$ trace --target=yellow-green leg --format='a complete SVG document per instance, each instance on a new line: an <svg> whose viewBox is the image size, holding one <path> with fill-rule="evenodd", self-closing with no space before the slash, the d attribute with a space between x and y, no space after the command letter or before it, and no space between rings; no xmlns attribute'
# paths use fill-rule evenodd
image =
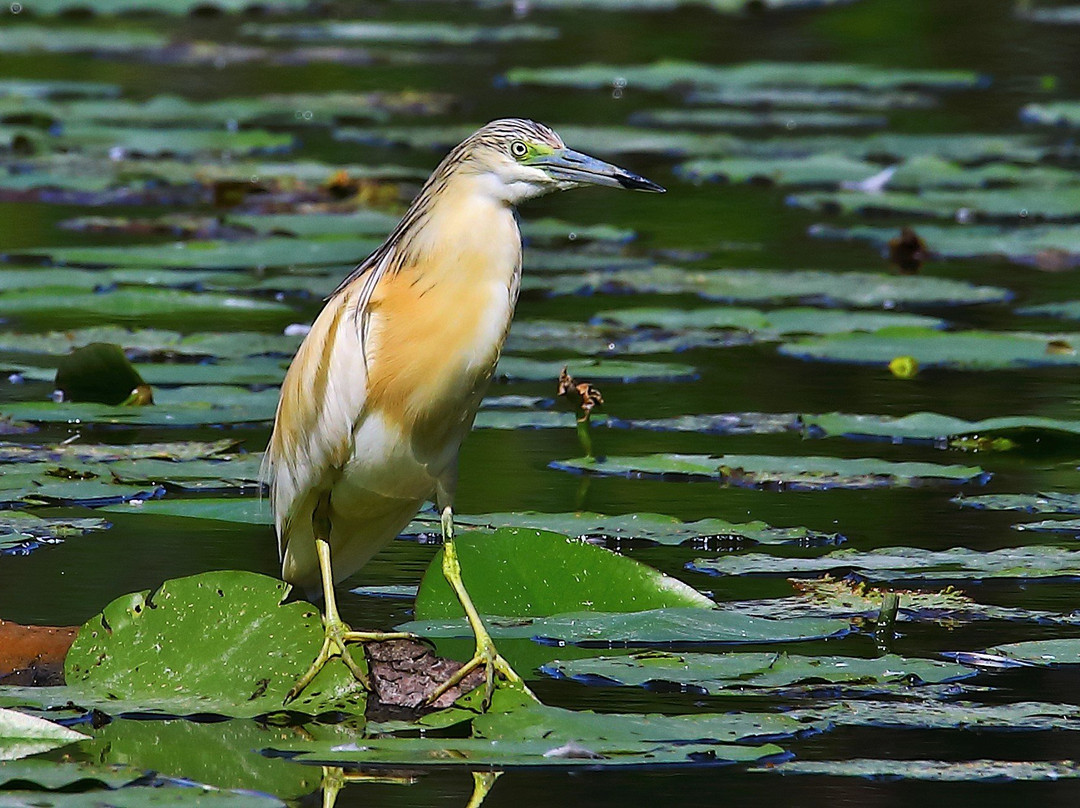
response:
<svg viewBox="0 0 1080 808"><path fill-rule="evenodd" d="M363 688L370 691L371 687L367 674L353 658L345 644L401 639L415 639L415 635L407 633L357 632L342 621L337 608L331 564L329 502L329 495L324 495L317 505L312 517L316 549L320 570L325 604L323 618L325 633L323 644L315 660L306 672L294 685L285 698L284 704L290 703L310 684L322 668L334 657L339 657Z"/></svg>
<svg viewBox="0 0 1080 808"><path fill-rule="evenodd" d="M522 679L498 652L462 581L460 565L453 539L453 516L451 506L445 506L442 511L442 533L444 542L442 567L444 576L455 592L464 610L476 640L475 655L427 698L428 703L433 702L449 689L457 685L478 666L484 666L486 674L485 694L483 702L485 709L489 707L494 689L494 678L497 673L506 681L524 686Z"/></svg>

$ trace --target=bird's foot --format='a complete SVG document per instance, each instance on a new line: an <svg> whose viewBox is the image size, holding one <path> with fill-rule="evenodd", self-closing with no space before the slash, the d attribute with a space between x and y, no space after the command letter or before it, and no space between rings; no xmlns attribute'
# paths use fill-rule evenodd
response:
<svg viewBox="0 0 1080 808"><path fill-rule="evenodd" d="M475 655L429 695L424 702L429 705L435 702L446 692L456 686L478 667L483 666L486 674L484 696L482 704L485 711L490 706L495 688L495 679L496 675L508 683L517 686L532 695L521 678L497 651L491 638L485 631L478 637Z"/></svg>
<svg viewBox="0 0 1080 808"><path fill-rule="evenodd" d="M305 673L297 681L286 696L282 704L287 705L298 697L332 658L339 657L365 691L371 691L371 683L367 674L353 658L346 644L405 639L417 639L416 635L400 632L360 632L351 630L345 623L339 620L324 621L325 631L323 643L315 660Z"/></svg>

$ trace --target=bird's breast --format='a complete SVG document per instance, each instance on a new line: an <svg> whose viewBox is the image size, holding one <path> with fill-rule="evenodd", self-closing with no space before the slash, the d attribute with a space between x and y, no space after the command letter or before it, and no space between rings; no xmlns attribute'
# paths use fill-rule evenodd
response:
<svg viewBox="0 0 1080 808"><path fill-rule="evenodd" d="M381 282L371 308L367 409L378 412L386 421L397 425L421 454L454 454L470 424L493 372L513 314L520 261L520 246L511 251L501 252L460 253L434 265L408 267Z"/></svg>

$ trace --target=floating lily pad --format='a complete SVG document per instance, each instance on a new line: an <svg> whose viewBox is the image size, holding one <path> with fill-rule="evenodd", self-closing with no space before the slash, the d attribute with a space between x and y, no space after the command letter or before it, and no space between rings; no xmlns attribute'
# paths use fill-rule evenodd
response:
<svg viewBox="0 0 1080 808"><path fill-rule="evenodd" d="M1070 520L1046 520L1035 522L1015 524L1012 528L1022 531L1029 531L1049 533L1062 533L1080 537L1080 519L1072 519Z"/></svg>
<svg viewBox="0 0 1080 808"><path fill-rule="evenodd" d="M178 332L155 329L132 330L116 326L107 326L40 333L17 333L7 332L0 334L0 351L37 354L58 355L66 354L75 348L95 342L105 342L121 346L129 358L168 356L176 355L199 357L238 357L272 355L291 357L302 342L302 337L239 331L182 334Z"/></svg>
<svg viewBox="0 0 1080 808"><path fill-rule="evenodd" d="M1057 188L1029 187L1001 190L945 191L924 191L920 193L843 191L836 193L801 194L788 197L787 204L824 213L854 213L879 216L885 214L971 220L977 219L1044 220L1076 221L1079 217L1080 186L1062 186Z"/></svg>
<svg viewBox="0 0 1080 808"><path fill-rule="evenodd" d="M14 760L43 752L86 739L85 735L68 728L40 718L12 710L0 708L0 760ZM4 782L5 776L4 769L0 767L0 782Z"/></svg>
<svg viewBox="0 0 1080 808"><path fill-rule="evenodd" d="M818 130L823 129L864 128L882 127L888 122L884 116L845 112L835 112L784 110L759 112L740 110L708 109L646 110L635 113L630 119L631 123L644 126L703 129L734 129L738 128L795 130L806 129Z"/></svg>
<svg viewBox="0 0 1080 808"><path fill-rule="evenodd" d="M692 92L686 99L689 103L730 107L776 108L791 109L844 109L867 110L920 109L932 107L936 102L935 97L923 92L905 91L871 91L855 89L836 89L809 87L726 87Z"/></svg>
<svg viewBox="0 0 1080 808"><path fill-rule="evenodd" d="M524 512L471 515L455 514L455 522L472 531L480 529L496 530L503 527L532 527L585 539L625 540L642 541L666 545L690 544L697 545L709 544L715 541L746 541L764 544L800 543L807 544L839 543L843 537L802 527L784 528L774 527L760 521L739 524L716 518L703 519L693 522L683 522L671 516L652 513L635 513L612 515L585 512L565 513Z"/></svg>
<svg viewBox="0 0 1080 808"><path fill-rule="evenodd" d="M33 514L17 511L1 511L0 516L0 551L29 546L39 542L54 542L67 538L107 529L110 525L105 519L93 517L76 518L64 517L43 517Z"/></svg>
<svg viewBox="0 0 1080 808"><path fill-rule="evenodd" d="M1070 127L1080 126L1080 103L1073 101L1056 101L1024 105L1020 111L1020 119L1026 123L1049 126Z"/></svg>
<svg viewBox="0 0 1080 808"><path fill-rule="evenodd" d="M198 293L150 288L125 288L99 293L59 287L46 287L29 290L0 293L0 315L30 317L54 314L61 309L68 316L74 313L93 320L114 322L120 320L131 322L169 315L204 316L252 317L291 313L292 308L282 303L219 293Z"/></svg>
<svg viewBox="0 0 1080 808"><path fill-rule="evenodd" d="M987 653L1002 656L1015 661L1033 665L1048 666L1080 664L1080 638L1036 640L1007 644L988 649Z"/></svg>
<svg viewBox="0 0 1080 808"><path fill-rule="evenodd" d="M591 609L603 612L624 612L681 607L712 608L713 602L688 586L645 565L589 543L551 532L518 528L503 528L487 534L466 533L455 539L464 581L479 612L486 614L536 617ZM414 610L418 620L441 620L465 615L463 609L443 574L441 549L434 557L421 583Z"/></svg>
<svg viewBox="0 0 1080 808"><path fill-rule="evenodd" d="M690 432L719 435L772 434L804 431L799 414L781 413L725 413L676 416L665 418L641 419L623 419L608 417L602 424L617 429L631 429L664 432Z"/></svg>
<svg viewBox="0 0 1080 808"><path fill-rule="evenodd" d="M530 8L557 10L607 11L625 13L670 11L682 6L698 6L718 12L731 14L747 11L776 11L788 9L803 9L829 6L849 2L851 0L530 0ZM477 0L481 6L512 6L512 0Z"/></svg>
<svg viewBox="0 0 1080 808"><path fill-rule="evenodd" d="M965 370L1010 369L1043 366L1068 366L1080 364L1080 356L1073 346L1080 346L1080 335L1067 334L1057 335L1016 332L966 331L948 332L919 328L886 328L872 334L843 334L806 338L782 344L778 349L781 354L802 359L822 360L887 366L897 355L913 357L921 367L936 366Z"/></svg>
<svg viewBox="0 0 1080 808"><path fill-rule="evenodd" d="M736 485L750 487L778 487L797 490L826 490L836 488L864 489L891 486L913 486L932 482L983 483L990 476L979 467L907 462L892 462L874 459L845 459L826 457L781 457L738 455L719 455L655 454L637 457L580 458L553 462L551 466L558 469L607 476L718 479Z"/></svg>
<svg viewBox="0 0 1080 808"><path fill-rule="evenodd" d="M1080 711L1075 705L1028 702L1001 704L976 704L968 702L921 701L917 702L853 700L817 708L796 711L800 715L829 721L841 726L864 726L895 729L940 729L1026 731L1074 730L1080 728Z"/></svg>
<svg viewBox="0 0 1080 808"><path fill-rule="evenodd" d="M1009 434L1019 432L1051 433L1080 435L1080 422L1034 416L1010 416L971 421L935 413L919 412L898 418L872 415L851 415L840 413L816 415L802 415L801 419L808 433L816 437L840 436L883 439L894 443L907 441L945 443L959 437Z"/></svg>
<svg viewBox="0 0 1080 808"><path fill-rule="evenodd" d="M17 26L6 26L0 32L0 52L15 53L123 53L141 49L161 49L169 43L166 36L148 31L132 29L111 29L67 28L24 24Z"/></svg>
<svg viewBox="0 0 1080 808"><path fill-rule="evenodd" d="M7 789L34 787L35 791L42 789L51 792L74 788L84 789L89 788L119 789L145 777L145 772L132 767L95 765L90 763L69 761L61 763L41 758L35 758L30 760L7 761L0 763L0 787ZM53 803L43 801L57 795L39 793L34 796L42 801L45 806ZM87 737L79 734L80 739Z"/></svg>
<svg viewBox="0 0 1080 808"><path fill-rule="evenodd" d="M649 652L630 656L598 657L553 662L540 669L546 674L589 684L633 686L660 689L673 685L692 692L712 695L796 686L802 684L915 684L948 682L973 676L975 671L959 664L923 659L907 659L893 655L869 659L833 656L820 657L793 655L782 653L738 653L718 654Z"/></svg>
<svg viewBox="0 0 1080 808"><path fill-rule="evenodd" d="M887 780L917 780L947 782L991 781L997 783L1008 781L1055 781L1080 777L1080 767L1070 761L1038 761L1032 762L989 760L970 760L964 761L873 759L858 758L849 760L799 760L754 770L782 775L815 775L829 777L856 777Z"/></svg>
<svg viewBox="0 0 1080 808"><path fill-rule="evenodd" d="M560 32L555 28L526 24L485 27L481 26L428 22L396 22L365 20L351 21L326 21L282 24L251 24L241 27L241 34L272 41L339 42L383 42L434 45L486 45L527 41L543 41L557 38Z"/></svg>
<svg viewBox="0 0 1080 808"><path fill-rule="evenodd" d="M593 318L595 322L615 324L630 327L649 326L666 329L688 329L695 328L716 329L735 328L768 335L870 332L889 327L904 326L940 329L945 327L946 322L938 318L908 313L851 311L805 307L772 309L768 311L727 306L714 306L687 310L670 308L637 308L631 307L598 312Z"/></svg>
<svg viewBox="0 0 1080 808"><path fill-rule="evenodd" d="M25 250L9 253L5 257L47 257L54 263L68 266L111 267L170 267L200 269L249 269L253 267L282 267L294 265L322 266L355 262L364 258L380 243L376 240L362 239L300 240L288 238L268 238L235 242L211 241L193 241L151 246L101 247L60 247Z"/></svg>
<svg viewBox="0 0 1080 808"><path fill-rule="evenodd" d="M797 575L825 571L852 570L864 577L876 581L927 580L941 581L998 578L1032 579L1049 578L1073 579L1080 576L1080 552L1052 547L1020 547L980 552L963 548L936 551L909 547L894 547L868 551L838 550L816 558L783 558L758 554L747 554L710 559L697 559L689 565L695 571L718 575L744 575L748 574Z"/></svg>
<svg viewBox="0 0 1080 808"><path fill-rule="evenodd" d="M164 499L130 502L98 509L103 512L131 515L165 516L204 519L255 525L273 525L273 519L268 499L263 497L249 497L178 499L170 497Z"/></svg>
<svg viewBox="0 0 1080 808"><path fill-rule="evenodd" d="M89 12L103 16L108 16L139 12L167 15L185 15L208 8L224 13L240 13L257 9L261 13L279 13L300 12L308 6L308 0L175 0L90 0L34 0L34 4L29 9L35 14L43 16L76 11Z"/></svg>
<svg viewBox="0 0 1080 808"><path fill-rule="evenodd" d="M684 329L676 332L621 328L606 324L556 320L518 320L512 327L505 344L505 350L514 352L551 351L569 351L584 355L611 355L668 354L693 349L722 347L745 344L749 338L743 335L703 329Z"/></svg>
<svg viewBox="0 0 1080 808"><path fill-rule="evenodd" d="M962 89L979 87L985 83L984 78L971 71L908 70L839 63L809 63L755 62L729 66L720 66L680 61L662 61L651 64L618 66L594 64L571 67L517 68L509 71L505 77L510 84L591 89L609 89L616 84L629 90L645 90L649 91L738 87L787 87L858 88L888 90L905 88Z"/></svg>
<svg viewBox="0 0 1080 808"><path fill-rule="evenodd" d="M1035 494L994 494L971 496L957 496L951 501L962 506L980 509L1020 511L1031 513L1051 513L1080 514L1080 494L1061 492L1046 492Z"/></svg>
<svg viewBox="0 0 1080 808"><path fill-rule="evenodd" d="M268 422L273 420L279 396L276 388L255 392L241 388L212 385L155 390L155 405L147 407L129 407L82 403L61 403L25 401L4 403L1 408L4 414L35 423L60 423L79 424L85 428L93 425L112 426L152 425L165 427Z"/></svg>
<svg viewBox="0 0 1080 808"><path fill-rule="evenodd" d="M324 635L318 609L299 601L281 605L290 588L281 581L245 572L213 572L167 582L151 595L145 592L120 597L82 628L66 658L64 689L38 688L45 699L62 694L84 709L94 707L113 715L134 711L173 715L208 714L248 717L280 710L285 693L314 658ZM354 713L363 711L363 693L343 664L330 663L291 708L315 713L333 709Z"/></svg>
<svg viewBox="0 0 1080 808"><path fill-rule="evenodd" d="M118 96L121 91L120 85L98 82L84 81L43 80L6 78L0 81L0 98L112 98Z"/></svg>
<svg viewBox="0 0 1080 808"><path fill-rule="evenodd" d="M699 375L694 367L682 364L609 359L542 360L513 356L505 356L500 359L494 378L500 381L555 381L563 367L568 367L572 374L595 381L692 381Z"/></svg>
<svg viewBox="0 0 1080 808"><path fill-rule="evenodd" d="M1062 301L1021 307L1016 310L1017 314L1023 316L1058 318L1068 320L1080 320L1080 301Z"/></svg>
<svg viewBox="0 0 1080 808"><path fill-rule="evenodd" d="M790 642L843 636L850 631L850 623L844 620L804 618L780 620L751 617L721 610L693 608L669 608L639 612L617 613L580 612L541 618L485 617L485 623L494 638L534 638L546 645L572 644L588 647L642 647L689 644L744 644ZM410 622L398 628L432 638L472 637L467 621L463 620Z"/></svg>
<svg viewBox="0 0 1080 808"><path fill-rule="evenodd" d="M1019 228L1008 228L991 225L947 226L920 226L918 232L930 251L939 258L950 259L1000 258L1023 264L1033 264L1050 268L1067 268L1080 262L1080 225L1030 226ZM823 238L867 242L881 250L898 234L895 228L859 226L844 228L827 225L813 225L809 231L810 235Z"/></svg>
<svg viewBox="0 0 1080 808"><path fill-rule="evenodd" d="M70 479L63 475L63 469L56 468L56 477L49 476L44 469L34 472L23 470L7 473L0 477L0 505L9 508L30 505L74 505L97 506L119 503L135 499L145 500L160 496L165 492L160 486L149 484L122 484L94 477Z"/></svg>
<svg viewBox="0 0 1080 808"><path fill-rule="evenodd" d="M758 301L797 301L869 307L904 304L911 305L958 305L1008 301L1012 294L1004 289L927 276L900 277L886 274L851 272L759 270L716 270L694 271L670 267L656 267L648 270L618 270L600 273L525 277L522 285L524 289L537 289L556 295L607 293L612 294L642 293L695 295L705 299L743 302Z"/></svg>
<svg viewBox="0 0 1080 808"><path fill-rule="evenodd" d="M834 151L815 151L810 153L769 155L693 160L680 164L676 169L677 175L694 182L720 181L739 182L759 182L785 186L818 187L842 187L864 192L887 189L923 190L939 188L976 189L994 186L1055 186L1076 185L1077 177L1074 172L1050 166L1019 165L995 162L971 166L962 164L963 158L947 159L931 154L914 154L887 167L868 159Z"/></svg>

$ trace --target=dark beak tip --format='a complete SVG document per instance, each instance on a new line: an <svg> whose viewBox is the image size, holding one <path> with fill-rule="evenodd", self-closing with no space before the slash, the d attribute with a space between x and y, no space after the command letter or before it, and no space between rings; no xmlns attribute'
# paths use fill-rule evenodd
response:
<svg viewBox="0 0 1080 808"><path fill-rule="evenodd" d="M638 175L628 173L627 175L617 177L620 184L626 189L643 191L657 193L666 193L666 189L658 184Z"/></svg>

